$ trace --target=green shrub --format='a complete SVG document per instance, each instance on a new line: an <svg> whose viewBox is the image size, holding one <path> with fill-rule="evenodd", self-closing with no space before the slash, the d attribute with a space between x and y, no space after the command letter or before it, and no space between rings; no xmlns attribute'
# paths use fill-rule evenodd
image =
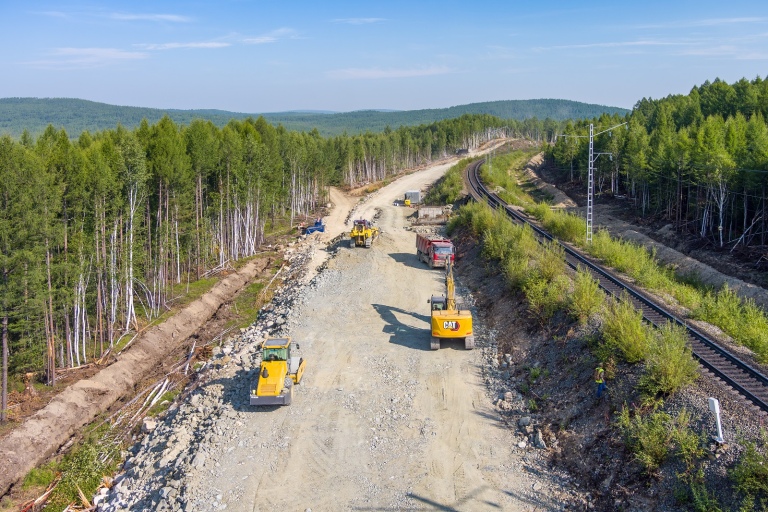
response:
<svg viewBox="0 0 768 512"><path fill-rule="evenodd" d="M692 418L690 413L686 409L682 409L673 422L672 429L672 441L675 447L675 453L683 462L689 475L693 476L693 471L698 461L704 457L705 453L704 445L705 439L690 428Z"/></svg>
<svg viewBox="0 0 768 512"><path fill-rule="evenodd" d="M694 382L698 376L698 364L693 357L690 349L687 344L687 332L685 327L668 322L651 335L646 361L645 374L641 377L639 387L652 397L658 394L669 395Z"/></svg>
<svg viewBox="0 0 768 512"><path fill-rule="evenodd" d="M448 225L448 234L452 233L458 226L464 226L471 230L476 237L480 238L482 234L490 228L494 221L494 217L493 210L485 204L472 202L462 207L458 210L457 215L452 218Z"/></svg>
<svg viewBox="0 0 768 512"><path fill-rule="evenodd" d="M764 505L768 497L768 454L765 453L766 446L768 446L768 434L765 430L761 430L761 437L763 450L758 450L757 444L752 442L747 443L743 452L738 462L729 475L737 491L745 496L746 503L755 503L755 501L762 501Z"/></svg>
<svg viewBox="0 0 768 512"><path fill-rule="evenodd" d="M736 332L740 326L741 308L741 302L738 296L726 284L718 293L707 293L702 300L700 306L696 312L696 316L703 320L718 326L724 331L728 333Z"/></svg>
<svg viewBox="0 0 768 512"><path fill-rule="evenodd" d="M628 363L634 363L644 360L649 351L649 347L652 337L652 333L649 327L643 323L641 311L636 309L628 299L610 300L606 309L602 332L604 343L608 346L617 348Z"/></svg>
<svg viewBox="0 0 768 512"><path fill-rule="evenodd" d="M540 321L544 322L550 320L554 313L563 307L566 302L567 293L570 285L569 279L564 275L557 276L551 281L546 280L538 273L533 277L529 278L526 282L523 288L528 304L529 309Z"/></svg>
<svg viewBox="0 0 768 512"><path fill-rule="evenodd" d="M675 299L683 306L693 311L699 308L702 300L702 292L694 286L685 283L675 282L671 282L668 290Z"/></svg>
<svg viewBox="0 0 768 512"><path fill-rule="evenodd" d="M696 478L688 479L689 485L687 495L685 497L691 508L697 512L721 512L722 510L719 504L716 496L707 489L704 479L703 471L699 470L697 473ZM681 504L684 501L680 500Z"/></svg>
<svg viewBox="0 0 768 512"><path fill-rule="evenodd" d="M542 277L548 281L554 280L556 276L564 275L566 270L566 265L564 251L562 247L553 243L547 243L546 245L540 246L535 257L536 261L536 267Z"/></svg>
<svg viewBox="0 0 768 512"><path fill-rule="evenodd" d="M517 237L515 232L520 228L503 218L498 218L499 214L494 214L494 221L490 226L483 234L483 256L489 259L496 260L504 260L512 249L514 244L514 239Z"/></svg>
<svg viewBox="0 0 768 512"><path fill-rule="evenodd" d="M668 457L672 438L672 431L668 428L671 418L666 412L654 412L645 417L639 414L631 415L627 407L624 407L618 415L617 424L625 437L628 446L647 474L653 474Z"/></svg>
<svg viewBox="0 0 768 512"><path fill-rule="evenodd" d="M574 317L582 324L586 323L590 316L599 311L605 301L605 294L600 290L598 281L592 278L591 274L580 267L575 275L572 292L569 299L569 312Z"/></svg>
<svg viewBox="0 0 768 512"><path fill-rule="evenodd" d="M718 292L705 294L694 314L695 317L716 325L732 337L736 342L749 348L755 352L757 359L763 362L768 361L768 319L762 309L755 305L754 301L750 299L742 301L735 292L726 285Z"/></svg>
<svg viewBox="0 0 768 512"><path fill-rule="evenodd" d="M506 284L513 290L523 290L527 282L532 276L532 275L529 269L529 263L527 259L516 257L509 257L503 264L502 269Z"/></svg>
<svg viewBox="0 0 768 512"><path fill-rule="evenodd" d="M552 232L558 237L563 240L574 243L585 239L586 233L586 228L585 219L575 214L567 212L557 212L552 227Z"/></svg>
<svg viewBox="0 0 768 512"><path fill-rule="evenodd" d="M741 340L748 347L755 352L759 361L763 363L768 362L768 318L763 310L759 307L752 300L748 300L743 303L741 319L742 317L741 329L736 337Z"/></svg>
<svg viewBox="0 0 768 512"><path fill-rule="evenodd" d="M535 203L526 206L525 211L530 215L537 219L543 226L554 214L552 211L550 206L544 203Z"/></svg>
<svg viewBox="0 0 768 512"><path fill-rule="evenodd" d="M500 188L497 193L500 198L509 204L521 206L534 202L532 197L522 189L517 180L521 171L536 150L524 151L518 150L507 153L498 154L494 156L489 164L483 165L481 172L481 176L484 182L492 188Z"/></svg>

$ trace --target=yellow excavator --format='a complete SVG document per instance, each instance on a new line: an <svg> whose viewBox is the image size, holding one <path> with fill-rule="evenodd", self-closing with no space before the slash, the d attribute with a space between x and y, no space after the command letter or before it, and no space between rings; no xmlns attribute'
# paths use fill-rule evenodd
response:
<svg viewBox="0 0 768 512"><path fill-rule="evenodd" d="M350 232L350 247L353 248L363 246L367 248L371 248L372 242L379 236L379 228L373 225L370 221L363 219L353 220L353 226Z"/></svg>
<svg viewBox="0 0 768 512"><path fill-rule="evenodd" d="M291 356L291 337L284 338L269 338L262 343L262 359L256 384L250 395L250 405L289 405L292 401L294 384L300 384L307 362L299 356ZM295 347L298 351L299 347L297 343Z"/></svg>
<svg viewBox="0 0 768 512"><path fill-rule="evenodd" d="M453 275L453 263L446 258L446 284L447 292L446 296L433 296L428 301L431 305L431 350L439 350L441 339L464 339L465 349L470 350L474 348L473 322L471 311L458 309L455 298L455 287Z"/></svg>

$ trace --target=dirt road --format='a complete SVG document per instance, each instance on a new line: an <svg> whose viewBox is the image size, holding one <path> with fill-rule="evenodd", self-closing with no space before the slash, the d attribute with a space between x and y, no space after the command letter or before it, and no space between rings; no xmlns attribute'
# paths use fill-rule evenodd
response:
<svg viewBox="0 0 768 512"><path fill-rule="evenodd" d="M558 508L535 490L541 486L534 476L520 472L520 456L508 429L500 424L481 377L486 337L477 336L478 350L465 351L462 343L444 343L441 351L429 351L428 296L444 292L441 270L430 270L415 259L415 234L405 229L411 209L392 206L393 199L438 178L450 165L441 165L403 178L376 193L357 208L354 218L370 218L380 210L378 224L383 232L371 249L342 247L303 295L301 305L293 309L289 333L299 344L309 367L290 407L251 408L240 403L228 404L211 429L228 431L231 437L205 447L206 462L187 476L187 504L193 509L218 509L250 511L285 510L525 510ZM327 229L326 237L333 237L334 229Z"/></svg>
<svg viewBox="0 0 768 512"><path fill-rule="evenodd" d="M476 350L466 352L461 341L444 343L440 351L430 351L429 296L445 292L443 274L416 261L414 233L408 229L412 209L392 205L407 190L420 189L439 178L455 161L411 173L361 200L331 190L335 207L326 218L326 232L313 234L292 249L309 261L307 274L287 270L283 289L256 324L223 345L199 380L199 386L169 411L165 421L133 448L111 491L99 500L99 510L226 510L247 511L288 510L335 511L358 510L558 510L571 493L566 477L550 474L545 468L545 452L529 445L530 436L504 424L494 403L500 393L494 337L475 316ZM259 356L256 347L266 334L292 336L308 366L291 406L255 407L248 405L250 388L258 374ZM374 220L383 232L370 249L350 248L346 236L353 218ZM458 292L469 305L473 299L458 281Z"/></svg>

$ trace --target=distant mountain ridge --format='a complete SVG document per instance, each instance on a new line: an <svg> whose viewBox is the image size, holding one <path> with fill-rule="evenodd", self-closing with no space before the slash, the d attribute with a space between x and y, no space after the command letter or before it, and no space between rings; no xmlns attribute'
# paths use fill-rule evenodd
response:
<svg viewBox="0 0 768 512"><path fill-rule="evenodd" d="M26 128L33 137L43 132L49 124L58 129L64 128L71 137L76 137L85 130L91 132L113 129L119 124L129 129L136 128L145 118L151 125L167 115L177 123L187 125L194 119L205 118L221 128L231 120L262 116L273 125L282 124L287 130L306 131L317 129L322 136L383 131L386 127L413 126L459 117L465 114L488 114L504 119L550 118L554 120L593 118L605 113L624 115L630 111L626 109L557 99L509 100L467 104L445 108L404 111L372 110L332 113L321 111L298 111L267 113L242 113L211 109L185 110L119 106L79 99L63 98L0 98L0 134L8 134L17 139Z"/></svg>

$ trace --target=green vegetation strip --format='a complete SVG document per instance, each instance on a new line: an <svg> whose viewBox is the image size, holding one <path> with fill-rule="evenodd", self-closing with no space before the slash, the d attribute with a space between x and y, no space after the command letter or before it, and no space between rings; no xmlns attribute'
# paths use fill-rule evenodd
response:
<svg viewBox="0 0 768 512"><path fill-rule="evenodd" d="M705 487L703 468L707 460L705 449L706 438L695 432L690 414L684 409L674 417L660 410L664 399L693 383L698 376L698 367L686 342L686 334L683 328L669 324L657 330L642 320L642 314L626 299L606 299L593 278L581 269L569 278L561 247L551 243L539 244L530 227L512 224L501 211L492 211L486 204L471 203L461 208L448 225L449 233L461 228L468 229L482 241L482 256L498 263L510 291L524 294L531 316L543 324L551 320L557 311L565 311L582 325L597 315L601 320L600 339L592 346L595 359L607 362L608 377L612 379L616 360L643 366L638 388L642 399L640 408L631 409L625 405L618 414L616 424L638 463L647 475L656 475L661 465L673 458L683 465L686 470L677 473L679 489L675 492L679 502L701 511L719 510L718 499ZM520 155L509 155L507 169L500 168L499 158L494 160L497 192L510 202L522 205L542 220L546 228L562 234L574 233L577 222L579 237L583 231L583 221L575 216L554 212L546 205L537 204L513 176L520 170ZM768 499L768 456L765 452L768 439L764 438L761 447L749 443L744 455L729 473L734 488L743 501L746 511L758 503L764 507ZM653 255L623 242L617 244L618 254L632 266L664 276L673 275L666 269L655 270ZM525 395L538 376L530 371L528 381L519 385ZM731 300L733 293L726 289L711 297ZM528 403L530 411L537 411L542 405L532 398ZM599 247L609 247L604 234L600 234ZM740 305L730 311L734 315L746 307ZM671 280L678 287L686 284Z"/></svg>
<svg viewBox="0 0 768 512"><path fill-rule="evenodd" d="M660 292L688 310L691 318L707 322L720 328L738 344L745 346L754 352L757 359L762 363L768 362L768 318L763 310L750 299L742 299L732 290L725 286L718 291L698 284L694 276L682 276L675 273L673 269L661 265L655 257L655 252L632 242L612 238L606 230L599 230L595 235L591 244L587 245L584 237L585 221L578 215L553 209L545 202L539 202L520 185L523 154L513 154L508 157L494 159L493 168L483 173L483 178L490 187L499 189L498 195L505 201L522 207L542 224L543 228L562 240L574 244L606 265L634 279L637 284L653 292Z"/></svg>

